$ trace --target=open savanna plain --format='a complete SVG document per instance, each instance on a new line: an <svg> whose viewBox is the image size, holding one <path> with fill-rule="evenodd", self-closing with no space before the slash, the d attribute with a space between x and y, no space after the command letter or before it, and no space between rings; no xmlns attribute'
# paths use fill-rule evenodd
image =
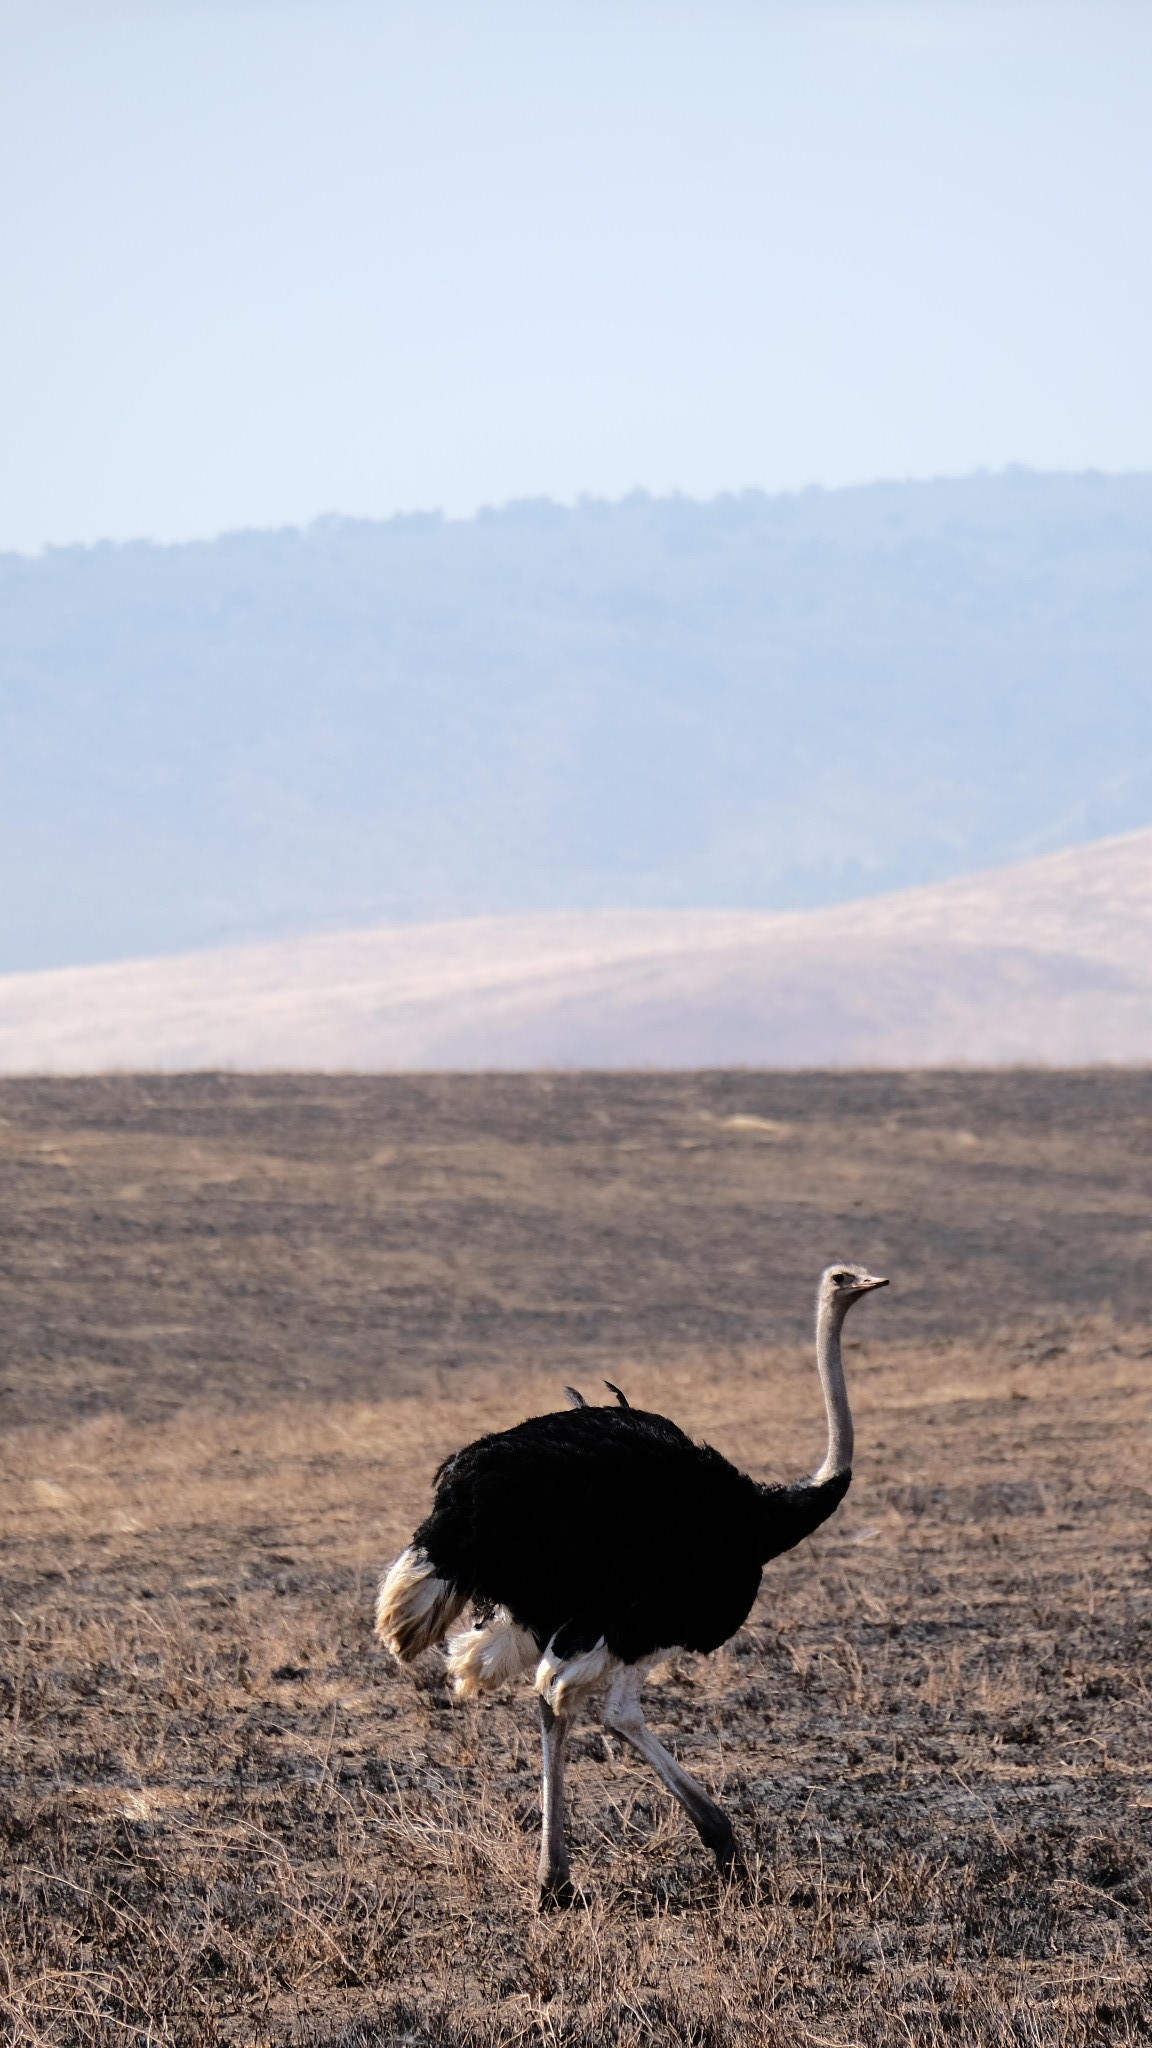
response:
<svg viewBox="0 0 1152 2048"><path fill-rule="evenodd" d="M320 2048L685 2043L697 2048L1132 2043L1152 2040L1152 1310L1152 1074L1024 1073L344 1078L210 1076L0 1083L1 1417L0 2024L14 2043ZM849 1320L846 1360L857 1423L857 1471L845 1507L811 1541L770 1567L748 1627L712 1660L672 1659L648 1688L652 1723L733 1812L750 1866L746 1883L722 1884L680 1812L637 1760L582 1724L570 1773L576 1908L542 1917L534 1911L538 1740L530 1694L456 1703L435 1654L404 1674L372 1645L376 1579L424 1512L433 1468L458 1443L612 1379L765 1478L810 1471L824 1439L808 1322L818 1269L835 1257L865 1261L894 1281ZM579 1544L579 1528L525 1528L526 1544Z"/></svg>

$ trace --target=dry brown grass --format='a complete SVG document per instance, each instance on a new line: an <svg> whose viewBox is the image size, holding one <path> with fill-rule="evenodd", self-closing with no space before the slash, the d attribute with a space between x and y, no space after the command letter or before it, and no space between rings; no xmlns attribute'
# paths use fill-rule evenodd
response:
<svg viewBox="0 0 1152 2048"><path fill-rule="evenodd" d="M451 1394L144 1425L103 1418L72 1430L15 1435L0 1533L9 1567L7 1697L3 1733L5 1863L0 2003L17 2042L536 2043L1086 2043L1152 2037L1147 1836L1152 1780L1146 1744L1152 1592L1147 1521L1148 1334L1097 1321L991 1347L859 1348L851 1362L864 1458L837 1522L772 1570L751 1626L714 1660L677 1662L653 1689L653 1720L734 1809L755 1865L749 1893L719 1889L702 1850L663 1791L591 1726L574 1743L573 1836L585 1906L556 1921L532 1913L537 1788L534 1714L526 1694L475 1707L452 1702L433 1657L414 1680L379 1657L368 1635L374 1577L420 1514L432 1465L450 1444L556 1398L551 1376L463 1374ZM635 1399L660 1402L753 1467L804 1465L819 1429L812 1367L798 1351L621 1370Z"/></svg>
<svg viewBox="0 0 1152 2048"><path fill-rule="evenodd" d="M996 2048L1140 2042L1152 2039L1149 1450L1151 1330L1146 1317L1152 1075L692 1076L381 1081L223 1078L0 1085L0 1278L6 1485L0 1500L0 2027L23 2048L213 2048L656 2044ZM848 1326L860 1463L845 1509L809 1543L772 1567L750 1626L714 1660L675 1662L651 1689L652 1721L733 1811L754 1868L749 1893L721 1890L693 1833L652 1778L590 1725L575 1738L571 1832L583 1907L541 1920L533 1911L538 1778L531 1696L463 1706L447 1696L435 1656L413 1678L375 1652L368 1627L376 1577L424 1509L430 1472L446 1448L608 1375L764 1475L809 1469L822 1435L818 1393L803 1328L816 1269L832 1255L868 1259L898 1282Z"/></svg>

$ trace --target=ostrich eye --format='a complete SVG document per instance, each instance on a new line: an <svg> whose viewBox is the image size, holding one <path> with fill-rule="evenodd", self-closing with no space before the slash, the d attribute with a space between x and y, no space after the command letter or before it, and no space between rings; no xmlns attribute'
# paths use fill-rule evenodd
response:
<svg viewBox="0 0 1152 2048"><path fill-rule="evenodd" d="M832 1275L835 1284L840 1285L844 1285L850 1283L854 1276L848 1272L842 1271L838 1271Z"/></svg>

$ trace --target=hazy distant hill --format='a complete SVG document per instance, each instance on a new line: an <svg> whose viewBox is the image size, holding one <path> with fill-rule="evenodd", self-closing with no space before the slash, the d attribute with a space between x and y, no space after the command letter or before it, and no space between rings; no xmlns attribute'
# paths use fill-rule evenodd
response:
<svg viewBox="0 0 1152 2048"><path fill-rule="evenodd" d="M0 1072L216 1068L363 1070L571 1067L872 1066L1026 1063L1152 1062L1152 830L997 872L848 906L774 916L747 912L566 912L311 937L160 960L0 978Z"/></svg>
<svg viewBox="0 0 1152 2048"><path fill-rule="evenodd" d="M0 969L114 958L326 926L571 907L802 907L944 877L1152 822L1152 478L1003 476L794 496L517 506L469 521L322 522L305 532L248 533L183 547L111 546L0 560Z"/></svg>

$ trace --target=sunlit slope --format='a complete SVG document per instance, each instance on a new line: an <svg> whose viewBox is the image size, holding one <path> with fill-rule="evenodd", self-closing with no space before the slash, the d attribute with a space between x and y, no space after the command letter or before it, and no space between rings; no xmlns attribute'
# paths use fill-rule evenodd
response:
<svg viewBox="0 0 1152 2048"><path fill-rule="evenodd" d="M11 1073L193 1068L379 1070L560 1066L883 1065L1127 1062L1152 1061L1152 829L971 878L815 912L569 912L381 928L112 965L0 978L0 1070Z"/></svg>

